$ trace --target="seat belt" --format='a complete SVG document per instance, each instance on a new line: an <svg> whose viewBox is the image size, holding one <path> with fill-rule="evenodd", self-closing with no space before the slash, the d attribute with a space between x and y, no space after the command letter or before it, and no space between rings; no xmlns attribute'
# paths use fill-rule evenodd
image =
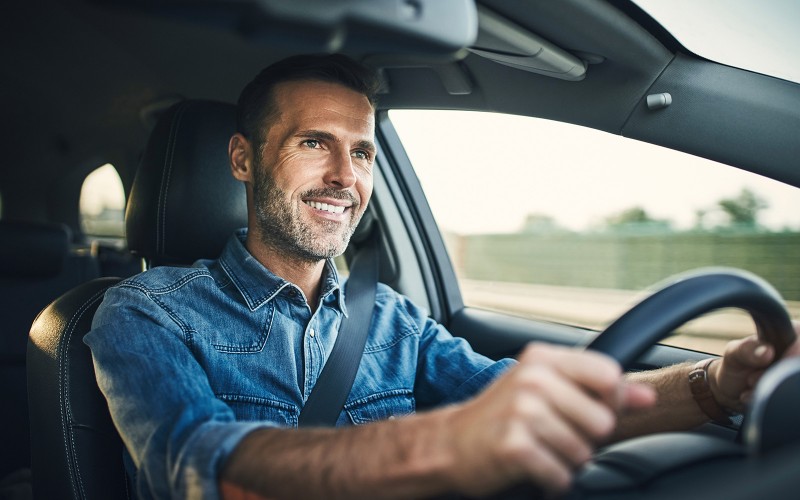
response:
<svg viewBox="0 0 800 500"><path fill-rule="evenodd" d="M334 426L350 393L363 353L369 331L375 303L379 265L379 241L380 231L376 223L362 247L353 259L350 276L347 281L345 298L348 316L343 317L336 341L319 377L299 415L298 425L302 427L317 426Z"/></svg>

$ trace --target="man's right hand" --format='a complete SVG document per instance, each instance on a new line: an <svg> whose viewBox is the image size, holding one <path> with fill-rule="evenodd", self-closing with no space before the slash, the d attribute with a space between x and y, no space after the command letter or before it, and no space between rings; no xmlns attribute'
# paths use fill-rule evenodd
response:
<svg viewBox="0 0 800 500"><path fill-rule="evenodd" d="M590 459L596 444L608 438L615 429L617 413L625 409L647 407L655 403L655 393L649 386L625 383L619 364L606 356L591 352L532 343L519 357L519 363L474 399L454 409L448 420L449 439L458 452L459 465L454 480L458 490L464 493L481 495L518 482L531 481L550 491L562 491L570 485L574 469Z"/></svg>
<svg viewBox="0 0 800 500"><path fill-rule="evenodd" d="M418 498L456 492L472 496L482 496L527 480L554 492L568 487L575 468L589 459L595 444L607 438L616 426L616 413L625 409L652 405L656 396L649 386L624 382L619 365L604 355L559 347L532 345L523 351L518 363L475 398L467 402L401 418L341 429L327 428L289 429L268 428L256 430L247 435L228 458L221 475L220 486L224 498L242 498L241 494L256 495L247 498Z"/></svg>

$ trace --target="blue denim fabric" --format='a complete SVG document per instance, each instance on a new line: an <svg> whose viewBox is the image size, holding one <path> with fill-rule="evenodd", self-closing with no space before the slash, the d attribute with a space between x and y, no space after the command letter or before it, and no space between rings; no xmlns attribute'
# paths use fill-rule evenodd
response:
<svg viewBox="0 0 800 500"><path fill-rule="evenodd" d="M217 475L226 457L246 434L259 427L293 427L334 343L346 307L334 264L326 263L318 310L312 311L299 288L271 273L249 254L243 244L246 233L243 229L230 239L220 259L199 261L189 268L159 267L124 281L108 291L94 319L93 330L84 339L92 351L99 386L108 399L111 413L135 468L136 486L141 498L217 498ZM362 424L466 399L480 390L507 368L510 361L494 362L473 352L466 342L451 335L403 296L380 284L370 334L354 385L337 425Z"/></svg>

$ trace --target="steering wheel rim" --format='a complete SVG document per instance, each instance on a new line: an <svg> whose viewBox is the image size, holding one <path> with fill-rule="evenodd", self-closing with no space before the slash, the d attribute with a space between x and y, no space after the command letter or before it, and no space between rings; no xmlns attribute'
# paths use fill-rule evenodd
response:
<svg viewBox="0 0 800 500"><path fill-rule="evenodd" d="M629 310L589 343L585 348L605 353L618 361L624 368L628 368L654 344L688 321L713 310L728 307L735 307L747 311L754 320L759 338L774 345L777 360L794 341L796 335L788 312L779 293L764 280L749 272L731 268L703 268L674 276L656 287L657 291ZM626 441L623 462L616 456L610 459L615 465L613 476L605 477L600 469L595 470L596 477L592 480L585 475L578 477L572 491L582 499L584 490L590 497L595 487L586 482L602 477L600 493L608 493L609 498L618 492L614 488L620 487L619 498L639 498L641 484L634 478L634 483L625 483L625 475L618 472L621 463L629 463L641 457L647 463L651 443L643 441L656 436L645 436ZM539 498L541 492L537 486L525 483L505 491L499 498L514 500L525 498ZM720 449L729 460L740 445L714 438L707 441L704 446L714 445L713 450L698 449L708 457L717 456ZM692 439L698 439L699 435L692 435ZM565 498L574 498L571 493ZM665 435L658 437L663 440Z"/></svg>
<svg viewBox="0 0 800 500"><path fill-rule="evenodd" d="M749 313L754 321L759 338L771 344L775 348L777 360L795 340L795 333L790 316L779 293L767 282L750 272L731 268L704 268L677 275L669 279L657 291L625 313L588 344L586 348L607 354L619 362L624 369L628 368L653 345L687 322L713 310L729 307L739 308Z"/></svg>

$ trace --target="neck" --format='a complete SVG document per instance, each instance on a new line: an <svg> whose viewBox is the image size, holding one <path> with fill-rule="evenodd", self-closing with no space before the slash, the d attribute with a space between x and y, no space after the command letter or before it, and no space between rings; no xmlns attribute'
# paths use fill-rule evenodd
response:
<svg viewBox="0 0 800 500"><path fill-rule="evenodd" d="M298 286L305 296L312 311L316 310L320 290L322 274L325 263L325 259L313 261L286 254L286 251L266 244L250 233L248 233L245 246L251 255L274 274Z"/></svg>

